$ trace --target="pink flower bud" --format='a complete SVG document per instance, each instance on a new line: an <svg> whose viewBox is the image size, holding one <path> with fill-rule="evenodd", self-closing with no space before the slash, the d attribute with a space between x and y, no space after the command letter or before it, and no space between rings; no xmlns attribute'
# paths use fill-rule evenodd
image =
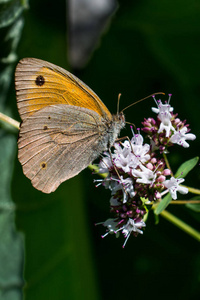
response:
<svg viewBox="0 0 200 300"><path fill-rule="evenodd" d="M160 182L162 182L166 180L166 177L163 175L161 175L156 179Z"/></svg>
<svg viewBox="0 0 200 300"><path fill-rule="evenodd" d="M146 166L148 169L153 170L153 165L150 163L149 162Z"/></svg>
<svg viewBox="0 0 200 300"><path fill-rule="evenodd" d="M163 171L163 175L167 176L171 174L171 171L168 169L166 169Z"/></svg>

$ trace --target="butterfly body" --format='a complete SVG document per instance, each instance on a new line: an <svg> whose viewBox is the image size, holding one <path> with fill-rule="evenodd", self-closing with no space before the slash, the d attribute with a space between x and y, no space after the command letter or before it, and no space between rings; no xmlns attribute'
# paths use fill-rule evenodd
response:
<svg viewBox="0 0 200 300"><path fill-rule="evenodd" d="M94 161L101 153L109 148L113 145L125 123L123 112L113 116L95 93L75 76L61 68L47 62L40 60L31 58L27 58L19 62L16 71L16 89L18 109L22 119L18 143L18 158L22 165L24 174L30 179L34 187L46 193L52 192L64 181L76 175Z"/></svg>

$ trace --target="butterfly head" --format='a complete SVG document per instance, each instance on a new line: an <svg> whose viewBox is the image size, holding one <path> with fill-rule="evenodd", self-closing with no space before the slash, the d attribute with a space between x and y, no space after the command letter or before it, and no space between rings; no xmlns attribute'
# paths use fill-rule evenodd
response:
<svg viewBox="0 0 200 300"><path fill-rule="evenodd" d="M120 112L115 115L113 115L113 121L116 125L117 129L118 127L119 129L120 130L125 127L125 117L123 112Z"/></svg>
<svg viewBox="0 0 200 300"><path fill-rule="evenodd" d="M110 135L110 139L109 143L111 147L112 146L118 137L120 133L121 129L125 127L125 117L123 113L124 112L119 112L121 113L117 113L117 114L112 116L112 121L110 131L113 133Z"/></svg>

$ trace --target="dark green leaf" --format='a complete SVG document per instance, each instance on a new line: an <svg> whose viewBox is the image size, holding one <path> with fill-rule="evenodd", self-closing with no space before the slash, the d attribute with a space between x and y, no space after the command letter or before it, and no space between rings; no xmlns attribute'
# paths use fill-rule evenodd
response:
<svg viewBox="0 0 200 300"><path fill-rule="evenodd" d="M23 267L23 240L21 234L17 233L15 227L14 221L15 215L15 206L11 199L11 190L10 190L14 158L15 154L16 146L16 139L14 136L4 135L3 130L0 130L0 158L1 156L0 165L1 172L0 193L0 300L18 300L22 299L22 293L23 281L22 277Z"/></svg>
<svg viewBox="0 0 200 300"><path fill-rule="evenodd" d="M0 0L0 50L1 48L0 57L0 85L1 101L1 105L4 104L7 96L7 92L10 85L12 79L13 69L13 64L17 59L16 50L21 34L23 26L23 19L21 15L23 11L27 4L26 0L22 5L22 1L18 0L12 0L2 1Z"/></svg>
<svg viewBox="0 0 200 300"><path fill-rule="evenodd" d="M199 160L199 157L194 157L194 158L187 161L182 164L177 171L175 175L175 177L178 177L183 178L195 167Z"/></svg>
<svg viewBox="0 0 200 300"><path fill-rule="evenodd" d="M196 212L200 212L200 203L188 203L187 202L186 207ZM197 197L194 197L190 200L199 200L200 202L200 196L195 196Z"/></svg>
<svg viewBox="0 0 200 300"><path fill-rule="evenodd" d="M18 0L11 0L3 1L5 0L0 0L0 28L6 27L15 22L18 17L20 16L24 8L22 4L22 1Z"/></svg>
<svg viewBox="0 0 200 300"><path fill-rule="evenodd" d="M169 192L162 200L158 205L154 211L155 214L158 215L165 209L166 209L166 208L170 202L171 202L172 198Z"/></svg>
<svg viewBox="0 0 200 300"><path fill-rule="evenodd" d="M24 244L22 235L18 233L15 227L15 206L12 201L11 196L11 182L13 169L13 165L16 151L16 137L10 134L3 129L0 129L0 168L1 172L0 185L0 300L18 300L22 299L22 290L24 283L23 276ZM6 110L10 112L10 108L6 107L7 95L8 90L13 77L13 64L16 60L16 50L23 26L23 21L21 17L21 13L24 8L21 1L14 0L10 1L1 0L0 3L0 83L0 104L1 110Z"/></svg>

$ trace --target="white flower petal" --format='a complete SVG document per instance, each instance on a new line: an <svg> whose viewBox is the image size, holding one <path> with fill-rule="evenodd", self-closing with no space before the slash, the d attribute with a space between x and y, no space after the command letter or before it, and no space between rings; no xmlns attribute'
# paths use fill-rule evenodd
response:
<svg viewBox="0 0 200 300"><path fill-rule="evenodd" d="M175 131L173 135L171 136L170 140L172 143L180 145L184 147L184 148L188 148L189 146L189 144L185 141L188 140L192 140L196 139L196 136L194 134L188 133L187 134L187 130L188 130L186 126L184 127L178 131Z"/></svg>
<svg viewBox="0 0 200 300"><path fill-rule="evenodd" d="M177 198L177 192L179 192L183 194L187 194L188 193L188 189L179 185L183 182L184 182L184 179L182 178L177 178L171 177L170 180L167 180L163 182L164 186L168 189L171 195L172 199L176 200Z"/></svg>

